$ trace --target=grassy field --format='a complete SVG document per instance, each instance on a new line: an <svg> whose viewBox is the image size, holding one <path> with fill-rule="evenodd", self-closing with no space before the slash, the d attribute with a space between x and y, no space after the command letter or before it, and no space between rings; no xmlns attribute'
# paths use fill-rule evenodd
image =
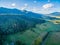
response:
<svg viewBox="0 0 60 45"><path fill-rule="evenodd" d="M50 33L46 40L45 41L44 45L60 45L60 32L50 32Z"/></svg>
<svg viewBox="0 0 60 45"><path fill-rule="evenodd" d="M35 44L40 45L38 44L42 43L42 41L43 37L48 33L46 32L41 32L40 30L38 31L34 29L35 31L34 33L32 30L28 30L23 33L24 34L18 33L12 35L8 35L7 37L7 41L8 43L12 41L16 41L19 40L27 45L37 45ZM39 32L39 33L38 34L38 32Z"/></svg>

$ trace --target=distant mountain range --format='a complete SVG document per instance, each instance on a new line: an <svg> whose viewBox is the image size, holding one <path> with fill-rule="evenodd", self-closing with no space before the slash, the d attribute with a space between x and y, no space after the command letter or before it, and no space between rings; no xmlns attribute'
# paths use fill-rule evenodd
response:
<svg viewBox="0 0 60 45"><path fill-rule="evenodd" d="M12 9L1 7L0 8L0 15L23 15L29 18L29 17L34 18L36 18L41 19L39 18L44 19L42 18L47 19L55 19L55 17L54 18L49 16L52 16L60 16L60 12L55 12L50 14L46 14L49 15L47 16L43 14L40 14L29 11L24 10Z"/></svg>
<svg viewBox="0 0 60 45"><path fill-rule="evenodd" d="M60 12L55 12L53 13L47 15L54 16L60 16Z"/></svg>
<svg viewBox="0 0 60 45"><path fill-rule="evenodd" d="M23 15L34 18L41 18L43 14L39 14L28 11L24 10L12 9L1 7L0 8L0 16L2 14L3 15L7 14L18 15Z"/></svg>

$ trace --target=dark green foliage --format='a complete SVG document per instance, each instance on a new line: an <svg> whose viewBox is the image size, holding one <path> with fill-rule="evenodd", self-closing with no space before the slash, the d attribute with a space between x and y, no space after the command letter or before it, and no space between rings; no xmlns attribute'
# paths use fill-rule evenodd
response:
<svg viewBox="0 0 60 45"><path fill-rule="evenodd" d="M30 17L23 16L17 15L13 16L15 15L4 15L6 16L1 15L0 18L0 44L3 45L4 45L4 43L6 40L7 35L15 34L19 32L22 33L29 29L33 27L35 27L35 25L39 23L40 24L45 22L45 20L32 18ZM26 45L23 43L21 44L21 41L17 41L15 42L16 44L14 45ZM7 43L8 43L8 42L7 41Z"/></svg>
<svg viewBox="0 0 60 45"><path fill-rule="evenodd" d="M45 22L45 21L41 19L29 18L25 16L21 16L17 15L13 16L14 15L10 16L12 15L8 16L4 15L6 16L0 16L0 26L1 30L0 31L2 34L7 34L5 35L12 34L13 34L17 32L23 32L27 29L34 27L35 27L36 24L40 23L40 24ZM4 18L3 19L3 17L4 17Z"/></svg>

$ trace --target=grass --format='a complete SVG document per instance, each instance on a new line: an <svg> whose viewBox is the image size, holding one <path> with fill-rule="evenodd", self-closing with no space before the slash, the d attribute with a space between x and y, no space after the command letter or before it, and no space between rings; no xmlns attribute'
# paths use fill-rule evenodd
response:
<svg viewBox="0 0 60 45"><path fill-rule="evenodd" d="M16 33L18 34L8 35L7 38L8 42L14 40L15 41L19 40L25 43L27 44L25 45L30 45L32 42L37 36L37 34L29 30L23 33L24 34Z"/></svg>
<svg viewBox="0 0 60 45"><path fill-rule="evenodd" d="M59 36L60 32L51 32L46 41L45 40L45 45L60 45L60 34Z"/></svg>

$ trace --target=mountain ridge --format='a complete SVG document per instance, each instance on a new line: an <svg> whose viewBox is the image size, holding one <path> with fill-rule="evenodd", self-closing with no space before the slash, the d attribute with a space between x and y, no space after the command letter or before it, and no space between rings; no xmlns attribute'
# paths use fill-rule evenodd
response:
<svg viewBox="0 0 60 45"><path fill-rule="evenodd" d="M12 9L3 7L0 7L0 15L3 14L3 15L6 14L12 14L13 15L14 14L19 15L17 14L21 15L25 15L26 16L36 18L34 17L39 18L41 18L43 14L40 14L29 11L16 9L17 8Z"/></svg>
<svg viewBox="0 0 60 45"><path fill-rule="evenodd" d="M60 12L54 12L47 15L56 16L60 16Z"/></svg>

